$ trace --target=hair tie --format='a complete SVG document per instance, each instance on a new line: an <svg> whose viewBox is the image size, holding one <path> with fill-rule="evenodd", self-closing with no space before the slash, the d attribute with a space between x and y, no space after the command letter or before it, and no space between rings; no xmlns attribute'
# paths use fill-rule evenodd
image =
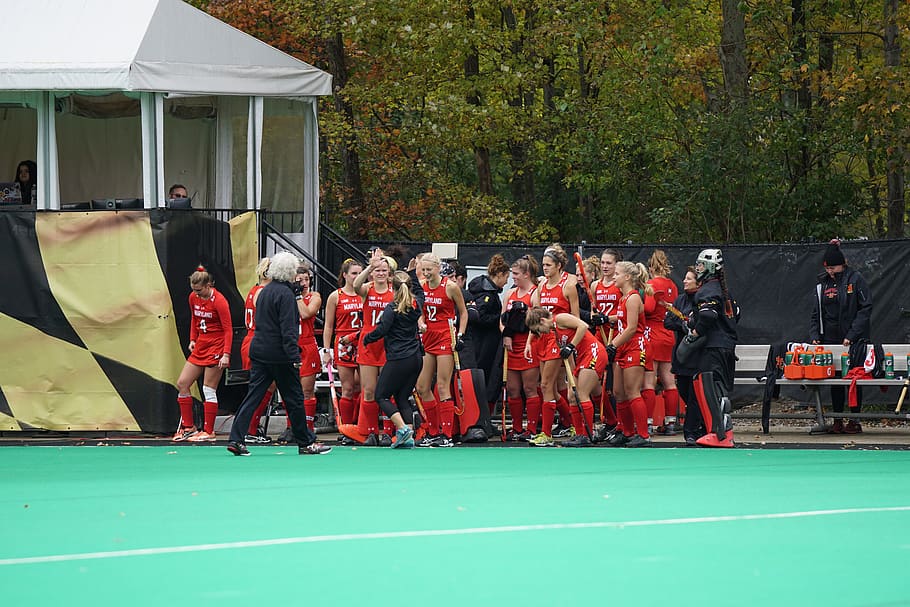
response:
<svg viewBox="0 0 910 607"><path fill-rule="evenodd" d="M201 272L206 272L206 270L204 266L200 264L197 268L196 271Z"/></svg>

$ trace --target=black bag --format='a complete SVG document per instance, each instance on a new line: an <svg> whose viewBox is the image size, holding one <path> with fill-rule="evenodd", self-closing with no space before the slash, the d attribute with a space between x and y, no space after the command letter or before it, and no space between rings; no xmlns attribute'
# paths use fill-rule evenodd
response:
<svg viewBox="0 0 910 607"><path fill-rule="evenodd" d="M868 340L863 338L851 343L849 348L850 368L864 368L869 352L868 353L868 346L872 345L874 354L874 358L872 368L869 372L874 378L884 378L884 352L883 347L879 344L873 344Z"/></svg>

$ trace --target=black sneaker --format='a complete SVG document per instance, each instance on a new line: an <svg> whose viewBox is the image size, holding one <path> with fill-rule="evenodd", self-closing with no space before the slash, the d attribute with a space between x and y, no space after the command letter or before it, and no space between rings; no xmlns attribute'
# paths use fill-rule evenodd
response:
<svg viewBox="0 0 910 607"><path fill-rule="evenodd" d="M245 444L232 441L227 444L227 450L236 456L250 456L251 454L245 445Z"/></svg>
<svg viewBox="0 0 910 607"><path fill-rule="evenodd" d="M564 438L573 436L573 430L572 426L565 426L559 425L553 429L551 436L554 438Z"/></svg>
<svg viewBox="0 0 910 607"><path fill-rule="evenodd" d="M560 446L565 447L590 447L594 445L586 435L580 434L569 440L560 443Z"/></svg>
<svg viewBox="0 0 910 607"><path fill-rule="evenodd" d="M392 443L392 440L390 436L384 433L378 435L378 446L387 447L391 447Z"/></svg>
<svg viewBox="0 0 910 607"><path fill-rule="evenodd" d="M454 444L452 440L448 437L442 434L434 438L432 442L432 447L452 447Z"/></svg>
<svg viewBox="0 0 910 607"><path fill-rule="evenodd" d="M342 446L360 445L361 443L344 435L339 435L337 442Z"/></svg>
<svg viewBox="0 0 910 607"><path fill-rule="evenodd" d="M615 432L605 440L606 445L612 447L620 447L624 446L628 439L622 432Z"/></svg>
<svg viewBox="0 0 910 607"><path fill-rule="evenodd" d="M245 443L265 445L272 443L272 439L263 433L261 428L255 435L247 434L244 439Z"/></svg>
<svg viewBox="0 0 910 607"><path fill-rule="evenodd" d="M438 438L426 433L421 440L416 443L416 447L430 447L434 446L434 441Z"/></svg>
<svg viewBox="0 0 910 607"><path fill-rule="evenodd" d="M279 436L275 441L276 444L281 445L286 445L296 441L295 440L292 429L288 427Z"/></svg>
<svg viewBox="0 0 910 607"><path fill-rule="evenodd" d="M595 443L603 442L605 440L612 434L616 427L616 425L603 424L596 427L593 433L593 437L592 442Z"/></svg>
<svg viewBox="0 0 910 607"><path fill-rule="evenodd" d="M333 448L317 441L306 446L298 446L298 455L317 455L329 453Z"/></svg>
<svg viewBox="0 0 910 607"><path fill-rule="evenodd" d="M646 439L637 434L634 435L625 442L624 447L632 448L647 447L651 447L652 445L650 439Z"/></svg>
<svg viewBox="0 0 910 607"><path fill-rule="evenodd" d="M379 440L378 436L374 433L370 433L364 442L363 441L363 446L379 446Z"/></svg>
<svg viewBox="0 0 910 607"><path fill-rule="evenodd" d="M697 445L697 439L693 436L689 436L685 437L685 443L687 447L696 447Z"/></svg>

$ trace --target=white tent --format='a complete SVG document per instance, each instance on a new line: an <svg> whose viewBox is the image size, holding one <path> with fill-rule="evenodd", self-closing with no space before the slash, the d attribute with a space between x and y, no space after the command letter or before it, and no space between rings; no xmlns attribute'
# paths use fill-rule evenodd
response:
<svg viewBox="0 0 910 607"><path fill-rule="evenodd" d="M315 235L318 218L318 160L316 97L331 94L331 76L229 26L179 0L5 0L4 15L21 15L4 30L4 51L0 59L0 132L7 150L6 164L25 156L38 160L37 209L58 209L64 203L106 194L141 197L146 208L162 205L167 182L186 181L189 188L202 193L200 206L306 210L305 233ZM263 166L263 137L268 147L271 137L277 145L300 147L266 151L267 166ZM294 191L283 190L291 182L298 184Z"/></svg>

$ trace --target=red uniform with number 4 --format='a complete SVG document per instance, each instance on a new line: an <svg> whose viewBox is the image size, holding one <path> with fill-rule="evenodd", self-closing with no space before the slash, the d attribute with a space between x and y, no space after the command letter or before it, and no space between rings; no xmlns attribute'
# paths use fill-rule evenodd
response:
<svg viewBox="0 0 910 607"><path fill-rule="evenodd" d="M229 307L227 301L216 289L212 288L210 299L203 299L193 292L189 296L189 306L192 316L192 320L190 328L190 340L195 343L194 348L187 360L192 364L204 367L216 366L223 354L230 354L232 345L232 324Z"/></svg>

